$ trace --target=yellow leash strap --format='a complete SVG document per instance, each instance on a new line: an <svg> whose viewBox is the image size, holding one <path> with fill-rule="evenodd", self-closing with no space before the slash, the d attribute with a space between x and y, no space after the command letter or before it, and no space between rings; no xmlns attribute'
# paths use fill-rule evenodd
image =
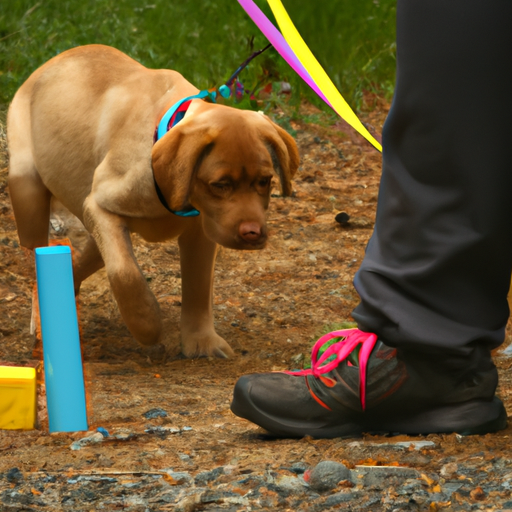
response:
<svg viewBox="0 0 512 512"><path fill-rule="evenodd" d="M367 130L345 100L341 95L325 71L316 59L306 44L297 30L280 0L267 0L286 41L308 73L336 112L342 118L359 133L374 146L377 150L382 151L382 146Z"/></svg>

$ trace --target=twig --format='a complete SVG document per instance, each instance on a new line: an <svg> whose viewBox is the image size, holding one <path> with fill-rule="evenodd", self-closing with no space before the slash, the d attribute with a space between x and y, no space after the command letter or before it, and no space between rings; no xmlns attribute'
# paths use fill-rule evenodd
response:
<svg viewBox="0 0 512 512"><path fill-rule="evenodd" d="M140 471L134 470L130 471L112 470L68 470L70 471L65 473L65 474L71 476L101 476L116 475L120 476L127 475L135 476L156 475L160 476L168 474L164 471ZM64 474L62 471L38 471L34 472L24 473L29 476L60 475Z"/></svg>
<svg viewBox="0 0 512 512"><path fill-rule="evenodd" d="M22 29L21 29L17 31L16 31L1 38L0 37L0 42L3 41L8 38L21 32L22 32Z"/></svg>

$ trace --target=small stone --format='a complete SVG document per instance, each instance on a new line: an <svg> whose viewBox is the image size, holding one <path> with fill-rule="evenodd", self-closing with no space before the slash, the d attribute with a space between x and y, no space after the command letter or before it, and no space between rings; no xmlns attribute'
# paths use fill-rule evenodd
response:
<svg viewBox="0 0 512 512"><path fill-rule="evenodd" d="M16 294L11 292L12 293L7 293L1 297L0 298L0 303L5 302L10 302L14 300L17 296Z"/></svg>
<svg viewBox="0 0 512 512"><path fill-rule="evenodd" d="M291 357L291 360L294 365L298 366L302 366L302 365L304 361L305 357L303 353L299 353Z"/></svg>
<svg viewBox="0 0 512 512"><path fill-rule="evenodd" d="M175 427L150 426L149 427L145 429L145 433L155 435L163 439L167 438L168 435L180 433L181 431L179 428Z"/></svg>
<svg viewBox="0 0 512 512"><path fill-rule="evenodd" d="M178 485L192 484L193 480L192 476L187 472L186 471L176 472L171 469L164 469L165 473Z"/></svg>
<svg viewBox="0 0 512 512"><path fill-rule="evenodd" d="M99 432L96 432L92 434L82 438L74 442L70 445L70 449L74 451L79 450L85 446L102 442L104 438L103 434Z"/></svg>
<svg viewBox="0 0 512 512"><path fill-rule="evenodd" d="M358 492L341 492L332 495L327 498L323 503L323 507L334 507L343 503L351 502L360 497L361 497L362 493Z"/></svg>
<svg viewBox="0 0 512 512"><path fill-rule="evenodd" d="M131 441L137 438L138 434L137 433L129 432L120 432L112 436L115 440L126 442Z"/></svg>
<svg viewBox="0 0 512 512"><path fill-rule="evenodd" d="M315 490L319 492L325 492L334 489L340 481L349 479L350 473L347 467L340 463L332 461L322 461L312 470L309 476L309 485Z"/></svg>
<svg viewBox="0 0 512 512"><path fill-rule="evenodd" d="M342 225L348 223L350 219L350 216L345 212L339 212L335 217L335 221Z"/></svg>
<svg viewBox="0 0 512 512"><path fill-rule="evenodd" d="M50 218L50 227L51 231L59 235L64 235L67 233L67 229L63 221L60 217L53 215Z"/></svg>
<svg viewBox="0 0 512 512"><path fill-rule="evenodd" d="M192 512L196 510L201 503L201 499L202 493L195 493L195 494L187 496L179 501L175 506L175 512Z"/></svg>
<svg viewBox="0 0 512 512"><path fill-rule="evenodd" d="M435 443L431 441L405 441L401 442L392 443L390 447L395 446L398 448L413 449L418 451L422 449L429 448L435 448ZM390 446L385 444L384 444L381 446Z"/></svg>
<svg viewBox="0 0 512 512"><path fill-rule="evenodd" d="M142 414L147 419L154 419L160 417L166 417L168 416L167 412L160 408L154 408Z"/></svg>
<svg viewBox="0 0 512 512"><path fill-rule="evenodd" d="M23 480L23 475L19 468L15 467L9 469L5 475L5 476L7 480L8 481L12 483L17 483Z"/></svg>
<svg viewBox="0 0 512 512"><path fill-rule="evenodd" d="M436 444L431 441L427 441L419 440L421 441L412 440L410 441L387 442L385 443L364 443L357 441L352 442L347 445L347 447L351 448L370 447L374 447L390 449L407 450L412 450L419 451L423 449L430 448L435 448Z"/></svg>
<svg viewBox="0 0 512 512"><path fill-rule="evenodd" d="M221 504L225 502L231 502L233 498L241 498L238 494L233 493L229 491L225 491L213 489L208 489L201 494L201 503L207 504L210 503L217 503Z"/></svg>
<svg viewBox="0 0 512 512"><path fill-rule="evenodd" d="M363 481L365 486L372 486L381 487L389 480L402 480L420 478L420 473L416 470L412 468L397 466L356 466L354 473L355 479L360 477L357 475L362 475Z"/></svg>
<svg viewBox="0 0 512 512"><path fill-rule="evenodd" d="M275 482L276 488L279 490L290 491L294 491L295 493L304 491L305 485L306 485L303 479L298 478L297 476L284 475L277 478Z"/></svg>
<svg viewBox="0 0 512 512"><path fill-rule="evenodd" d="M293 464L292 465L289 469L292 472L296 474L304 474L304 473L307 469L307 465L303 462L297 462Z"/></svg>
<svg viewBox="0 0 512 512"><path fill-rule="evenodd" d="M194 480L197 485L205 485L210 482L215 481L220 475L224 474L224 467L218 467L211 470L202 472L197 475Z"/></svg>
<svg viewBox="0 0 512 512"><path fill-rule="evenodd" d="M448 482L442 485L442 493L445 498L449 500L454 492L457 492L463 485L462 483L458 482Z"/></svg>
<svg viewBox="0 0 512 512"><path fill-rule="evenodd" d="M453 462L445 464L440 471L440 475L444 478L450 478L456 473L458 469L458 465L454 462Z"/></svg>
<svg viewBox="0 0 512 512"><path fill-rule="evenodd" d="M398 495L411 495L415 493L423 493L427 494L424 488L424 482L415 479L405 480L405 481L401 487L396 490Z"/></svg>

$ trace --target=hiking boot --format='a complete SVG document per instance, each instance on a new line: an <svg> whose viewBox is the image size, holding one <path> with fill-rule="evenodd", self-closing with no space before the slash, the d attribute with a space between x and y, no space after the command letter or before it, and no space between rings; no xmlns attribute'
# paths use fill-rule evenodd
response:
<svg viewBox="0 0 512 512"><path fill-rule="evenodd" d="M403 353L386 345L373 334L356 329L331 332L319 339L312 351L311 368L299 371L243 375L236 384L231 409L237 416L247 419L279 437L301 437L307 435L318 438L348 437L359 436L364 433L381 434L406 434L413 435L435 433L484 434L503 429L507 426L507 415L501 400L494 396L497 380L497 371L489 356L482 362L465 361L465 365L453 365L455 358L447 354L445 359L434 359L431 355Z"/></svg>

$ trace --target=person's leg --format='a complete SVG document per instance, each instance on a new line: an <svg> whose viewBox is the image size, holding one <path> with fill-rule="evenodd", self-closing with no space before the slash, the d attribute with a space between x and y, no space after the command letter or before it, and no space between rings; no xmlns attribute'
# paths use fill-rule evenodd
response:
<svg viewBox="0 0 512 512"><path fill-rule="evenodd" d="M362 357L342 362L323 379L317 367L306 379L285 374L250 375L241 378L235 388L232 411L279 435L346 436L366 431L416 433L441 432L484 433L505 427L507 414L494 394L498 376L489 352L503 341L508 314L507 295L512 265L512 201L507 197L512 185L512 154L509 149L512 70L507 64L508 51L512 46L512 3L499 0L397 0L397 82L393 104L383 134L383 171L375 230L354 283L362 301L353 314L361 330L378 334L379 339L369 358L367 371ZM349 333L339 349L359 340L360 332ZM360 354L372 348L374 339L367 337Z"/></svg>
<svg viewBox="0 0 512 512"><path fill-rule="evenodd" d="M362 301L353 314L361 329L376 333L393 346L438 353L440 348L464 357L470 356L475 347L494 348L503 342L508 313L507 295L512 267L512 163L510 118L512 114L512 67L507 64L512 43L512 2L497 0L399 0L397 16L397 78L394 101L383 131L383 168L375 230L354 283Z"/></svg>

